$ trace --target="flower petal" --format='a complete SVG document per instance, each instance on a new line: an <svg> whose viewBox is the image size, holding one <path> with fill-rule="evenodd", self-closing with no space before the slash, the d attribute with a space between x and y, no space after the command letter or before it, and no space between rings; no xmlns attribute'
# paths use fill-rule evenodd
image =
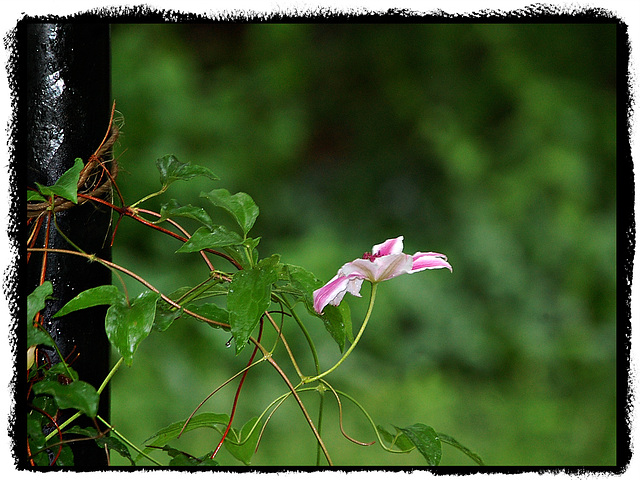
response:
<svg viewBox="0 0 640 480"><path fill-rule="evenodd" d="M433 252L418 252L413 255L413 265L409 273L414 273L427 269L448 268L452 273L452 267L448 262L446 256L442 254Z"/></svg>
<svg viewBox="0 0 640 480"><path fill-rule="evenodd" d="M360 296L360 290L362 285L363 279L360 275L344 275L338 274L324 286L314 291L313 295L314 303L314 308L318 313L322 313L323 309L329 304L337 306L342 300L344 296L347 292L355 296Z"/></svg>
<svg viewBox="0 0 640 480"><path fill-rule="evenodd" d="M403 249L403 236L400 236L394 239L389 239L384 242L373 247L372 252L375 255L384 255L398 254L402 253Z"/></svg>
<svg viewBox="0 0 640 480"><path fill-rule="evenodd" d="M376 258L372 261L368 259L357 259L345 265L341 268L341 273L347 275L358 274L370 282L375 283L390 279L402 274L411 272L413 261L412 257L402 253L397 254L391 254Z"/></svg>

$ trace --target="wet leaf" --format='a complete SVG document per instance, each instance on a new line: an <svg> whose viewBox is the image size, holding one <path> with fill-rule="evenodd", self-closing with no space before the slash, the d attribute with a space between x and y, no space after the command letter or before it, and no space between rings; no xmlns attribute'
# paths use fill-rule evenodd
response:
<svg viewBox="0 0 640 480"><path fill-rule="evenodd" d="M204 413L193 416L184 429L184 433L201 428L210 428L219 430L218 427L226 428L229 421L229 415L225 414L209 413ZM148 447L144 449L145 454L153 449L149 447L159 447L165 445L172 440L178 438L187 420L183 420L171 424L161 429L143 442ZM148 442L154 440L150 443Z"/></svg>
<svg viewBox="0 0 640 480"><path fill-rule="evenodd" d="M33 292L27 296L27 321L32 322L36 314L45 307L45 301L50 298L53 292L52 282L46 281L44 283L35 288Z"/></svg>
<svg viewBox="0 0 640 480"><path fill-rule="evenodd" d="M231 427L229 434L225 440L224 445L227 450L236 458L241 461L246 465L250 465L252 457L256 448L262 424L258 421L258 417L254 417L243 426L240 432Z"/></svg>
<svg viewBox="0 0 640 480"><path fill-rule="evenodd" d="M259 208L248 194L241 192L232 195L225 189L217 189L210 192L205 192L201 193L201 197L205 197L214 205L222 208L228 211L234 218L243 231L245 237L254 224L259 214Z"/></svg>
<svg viewBox="0 0 640 480"><path fill-rule="evenodd" d="M55 184L51 186L45 186L41 185L36 182L35 184L42 195L46 197L57 196L64 198L73 202L73 203L77 203L77 192L79 177L84 165L82 159L76 158L73 166L59 177Z"/></svg>
<svg viewBox="0 0 640 480"><path fill-rule="evenodd" d="M440 462L442 453L441 444L437 434L433 428L420 423L415 424L404 428L395 427L395 428L405 434L406 436L422 455L430 466L437 466Z"/></svg>
<svg viewBox="0 0 640 480"><path fill-rule="evenodd" d="M81 292L75 297L66 303L59 311L55 313L53 317L59 317L78 310L88 308L99 305L110 305L116 303L120 299L124 299L124 295L120 292L116 286L112 285L102 285Z"/></svg>
<svg viewBox="0 0 640 480"><path fill-rule="evenodd" d="M126 365L131 366L134 354L140 342L149 335L154 322L157 300L161 297L157 292L147 291L138 296L129 306L124 298L119 298L107 311L105 319L105 329L110 342L124 359Z"/></svg>
<svg viewBox="0 0 640 480"><path fill-rule="evenodd" d="M181 162L174 155L166 155L156 160L156 165L160 173L160 181L165 190L172 182L179 180L189 180L195 177L202 176L214 180L218 180L218 177L208 168Z"/></svg>
<svg viewBox="0 0 640 480"><path fill-rule="evenodd" d="M201 227L193 233L190 239L181 246L176 253L185 253L196 252L208 248L214 249L234 245L242 244L243 240L236 232L229 230L223 226L216 226L211 229L207 227Z"/></svg>
<svg viewBox="0 0 640 480"><path fill-rule="evenodd" d="M99 395L94 387L86 382L77 380L65 385L53 380L44 380L34 384L33 388L34 394L47 394L53 397L61 409L70 408L77 409L93 419L96 416L99 402Z"/></svg>
<svg viewBox="0 0 640 480"><path fill-rule="evenodd" d="M229 320L231 327L231 331L236 343L236 354L240 352L246 345L251 334L271 302L271 291L272 285L277 279L277 273L273 264L261 262L262 266L247 270L240 271L235 274L230 285L227 300L227 308L229 312Z"/></svg>
<svg viewBox="0 0 640 480"><path fill-rule="evenodd" d="M213 223L209 215L203 208L190 205L180 206L176 200L172 199L167 203L162 205L160 212L161 217L153 223L159 223L171 218L177 217L188 218L195 220L207 226L211 227Z"/></svg>
<svg viewBox="0 0 640 480"><path fill-rule="evenodd" d="M480 456L461 444L451 436L441 433L437 433L438 437L442 443L445 443L452 446L456 448L466 455L479 465L484 465L484 463Z"/></svg>

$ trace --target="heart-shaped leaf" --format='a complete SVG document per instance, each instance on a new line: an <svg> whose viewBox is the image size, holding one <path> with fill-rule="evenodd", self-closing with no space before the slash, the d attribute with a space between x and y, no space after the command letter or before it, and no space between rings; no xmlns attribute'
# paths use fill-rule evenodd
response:
<svg viewBox="0 0 640 480"><path fill-rule="evenodd" d="M86 382L79 380L74 381L66 385L60 383L54 380L44 380L34 384L33 388L34 394L47 394L53 396L58 405L61 409L69 408L73 408L78 410L92 418L96 417L99 400L99 395L94 387Z"/></svg>
<svg viewBox="0 0 640 480"><path fill-rule="evenodd" d="M480 456L458 442L457 440L450 436L442 433L437 433L438 437L442 443L448 444L456 448L466 455L479 465L485 465L482 459Z"/></svg>
<svg viewBox="0 0 640 480"><path fill-rule="evenodd" d="M194 313L211 320L220 323L229 324L229 312L226 310L213 303L206 303L208 304L199 305L191 304L187 306L187 310ZM216 324L208 323L207 324L215 328L219 328Z"/></svg>
<svg viewBox="0 0 640 480"><path fill-rule="evenodd" d="M179 217L193 219L207 226L212 227L212 221L209 215L203 208L190 205L180 206L175 199L171 199L168 203L162 205L160 212L161 217L155 222L157 224L170 218Z"/></svg>
<svg viewBox="0 0 640 480"><path fill-rule="evenodd" d="M225 448L236 458L241 461L246 465L250 465L252 457L256 448L262 424L258 421L258 417L254 417L245 424L239 433L235 429L231 428L227 437L224 443Z"/></svg>
<svg viewBox="0 0 640 480"><path fill-rule="evenodd" d="M353 335L350 308L347 302L341 302L338 306L328 305L323 311L323 315L319 317L322 319L326 329L339 346L341 352L343 353L346 341L353 342Z"/></svg>
<svg viewBox="0 0 640 480"><path fill-rule="evenodd" d="M433 428L420 423L415 424L404 428L394 427L398 430L405 434L408 439L414 444L417 449L427 461L428 465L433 466L439 465L442 453L441 443L438 435Z"/></svg>
<svg viewBox="0 0 640 480"><path fill-rule="evenodd" d="M225 414L209 413L204 413L193 416L185 428L186 420L175 422L161 429L143 442L148 447L144 449L144 453L151 451L151 447L159 447L176 438L181 434L199 428L211 428L218 429L218 427L226 428L229 422L229 415ZM153 440L150 444L150 440Z"/></svg>
<svg viewBox="0 0 640 480"><path fill-rule="evenodd" d="M118 299L124 299L123 295L115 285L102 285L81 292L75 297L66 303L53 317L60 317L77 310L88 308L99 305L110 305L116 303Z"/></svg>
<svg viewBox="0 0 640 480"><path fill-rule="evenodd" d="M392 448L394 447L403 452L407 452L412 450L417 447L409 440L403 432L397 430L395 435L392 434L383 427L379 425L375 426L382 438L390 444L389 446Z"/></svg>
<svg viewBox="0 0 640 480"><path fill-rule="evenodd" d="M218 180L218 177L208 168L181 162L173 155L167 155L156 160L156 165L160 173L160 182L165 190L172 182L179 180L189 180L198 176L202 176L214 180Z"/></svg>
<svg viewBox="0 0 640 480"><path fill-rule="evenodd" d="M232 195L225 189L217 189L210 192L205 192L201 193L201 197L205 197L214 205L222 208L228 211L234 218L243 231L245 237L254 224L259 214L259 208L248 194L241 192Z"/></svg>
<svg viewBox="0 0 640 480"><path fill-rule="evenodd" d="M41 202L46 201L46 198L44 197L39 193L33 190L27 190L27 201L36 201Z"/></svg>
<svg viewBox="0 0 640 480"><path fill-rule="evenodd" d="M27 296L27 320L30 324L35 317L36 313L45 308L45 300L51 297L53 290L52 284L50 281L46 281L35 288L33 292Z"/></svg>
<svg viewBox="0 0 640 480"><path fill-rule="evenodd" d="M257 247L262 237L258 237L256 238L246 238L241 244L225 246L222 250L239 263L243 269L252 269L257 262L258 258L258 252Z"/></svg>
<svg viewBox="0 0 640 480"><path fill-rule="evenodd" d="M55 184L51 186L45 186L41 185L36 182L36 185L41 194L46 197L57 196L62 197L75 203L77 203L77 192L79 177L84 165L82 159L76 158L73 166L59 177Z"/></svg>
<svg viewBox="0 0 640 480"><path fill-rule="evenodd" d="M263 260L256 268L240 271L235 274L230 285L227 300L227 309L229 313L229 320L231 327L231 331L236 343L236 355L244 348L251 334L261 317L269 306L271 302L271 291L272 285L277 279L277 272L273 262L267 262Z"/></svg>
<svg viewBox="0 0 640 480"><path fill-rule="evenodd" d="M154 322L157 300L161 297L157 292L147 291L138 296L129 306L124 298L119 298L107 311L105 319L105 329L109 340L123 358L126 365L131 366L134 354L140 342L149 335Z"/></svg>
<svg viewBox="0 0 640 480"><path fill-rule="evenodd" d="M196 252L208 248L218 248L228 246L241 244L243 240L236 232L229 230L223 226L216 226L212 229L205 227L201 227L193 233L189 240L182 245L177 251L177 253L185 253Z"/></svg>

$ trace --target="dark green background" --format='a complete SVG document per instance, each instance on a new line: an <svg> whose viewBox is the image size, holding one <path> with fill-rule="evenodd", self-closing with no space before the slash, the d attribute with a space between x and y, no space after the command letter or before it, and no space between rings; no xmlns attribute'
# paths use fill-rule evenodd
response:
<svg viewBox="0 0 640 480"><path fill-rule="evenodd" d="M446 253L455 271L437 270L399 278L381 285L374 315L358 349L330 378L333 385L355 396L379 424L405 426L419 421L451 435L480 454L489 465L614 465L616 457L616 24L241 25L114 25L112 31L113 94L125 123L116 151L121 167L118 183L129 204L160 187L154 159L172 153L180 160L210 167L222 180L214 184L204 180L175 183L163 199L143 205L155 209L170 199L202 206L199 191L220 188L249 193L262 210L252 234L261 237L260 255L281 254L284 262L302 265L326 282L340 266L388 238L405 235L405 252L432 251ZM164 333L154 333L141 344L131 368L123 368L113 380L113 425L138 445L162 426L185 418L211 390L246 364L249 348L238 357L224 346L230 336L194 321L180 320ZM180 243L126 220L119 227L113 258L138 273L165 292L203 280L207 270L196 254L174 254ZM311 465L315 460L314 439L293 400L273 416L254 461L256 465ZM335 403L329 399L324 431L334 462L345 465L423 465L418 453L391 455L376 446L358 447L340 436ZM237 426L258 413L287 388L269 366L251 370L239 403ZM338 348L317 319L305 317L326 368L338 358ZM191 434L172 445L200 456L213 448L220 437L209 431ZM345 402L345 430L362 442L376 439L362 415ZM286 320L285 331L306 371L313 373L312 363L294 324ZM203 411L229 413L235 387L227 387L206 404ZM367 287L363 299L347 296L357 329L367 304ZM445 446L442 464L467 464L472 461ZM222 223L229 221L224 212L211 210ZM315 412L316 396L303 396ZM219 461L238 465L223 451ZM130 282L132 295L143 290Z"/></svg>

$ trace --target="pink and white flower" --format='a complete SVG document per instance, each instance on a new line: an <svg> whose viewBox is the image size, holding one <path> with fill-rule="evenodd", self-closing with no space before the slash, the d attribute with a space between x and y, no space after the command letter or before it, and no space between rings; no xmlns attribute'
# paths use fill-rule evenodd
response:
<svg viewBox="0 0 640 480"><path fill-rule="evenodd" d="M403 235L394 239L389 239L382 243L374 246L371 253L365 253L362 258L357 259L342 266L334 277L324 286L314 291L314 309L320 314L328 304L338 306L347 292L355 296L361 296L360 292L363 281L366 280L374 284L387 280L406 273L410 274L429 269L447 268L452 272L452 267L447 261L447 257L443 254L432 252L418 252L413 255L403 254Z"/></svg>

